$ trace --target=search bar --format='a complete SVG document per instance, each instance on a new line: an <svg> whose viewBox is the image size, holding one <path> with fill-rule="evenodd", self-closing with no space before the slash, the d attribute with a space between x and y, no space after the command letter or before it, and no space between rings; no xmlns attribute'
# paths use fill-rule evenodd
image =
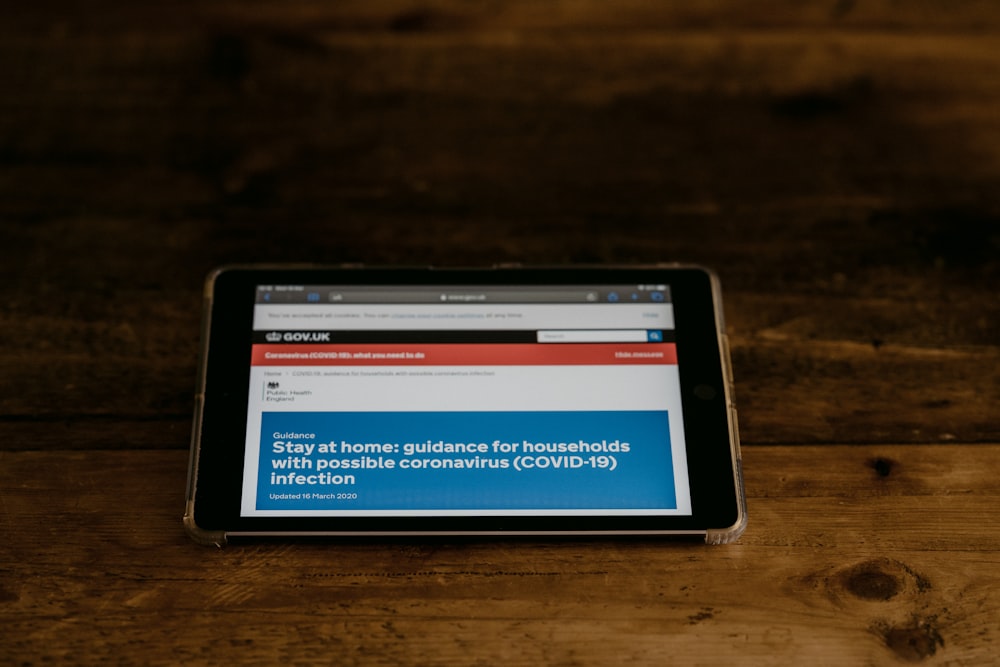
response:
<svg viewBox="0 0 1000 667"><path fill-rule="evenodd" d="M624 342L640 342L644 343L648 341L648 335L646 330L627 329L629 330L541 330L537 332L537 341L541 343Z"/></svg>

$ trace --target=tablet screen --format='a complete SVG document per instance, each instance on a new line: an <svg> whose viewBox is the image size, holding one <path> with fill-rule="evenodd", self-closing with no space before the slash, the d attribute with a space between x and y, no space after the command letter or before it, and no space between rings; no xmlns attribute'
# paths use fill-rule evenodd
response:
<svg viewBox="0 0 1000 667"><path fill-rule="evenodd" d="M690 516L691 507L670 287L664 284L567 286L372 286L275 284L256 285L245 453L240 511L242 517L657 515Z"/></svg>

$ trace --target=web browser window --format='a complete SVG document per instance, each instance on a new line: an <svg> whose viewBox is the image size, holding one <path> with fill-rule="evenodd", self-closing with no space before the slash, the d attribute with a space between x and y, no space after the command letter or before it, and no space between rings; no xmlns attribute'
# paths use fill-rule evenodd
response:
<svg viewBox="0 0 1000 667"><path fill-rule="evenodd" d="M257 285L256 290L241 516L370 516L691 515L691 507L670 289L662 285L436 287L304 285Z"/></svg>

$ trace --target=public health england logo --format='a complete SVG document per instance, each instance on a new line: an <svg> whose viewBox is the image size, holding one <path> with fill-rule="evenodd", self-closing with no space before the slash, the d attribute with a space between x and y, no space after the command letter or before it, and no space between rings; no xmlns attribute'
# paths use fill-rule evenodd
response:
<svg viewBox="0 0 1000 667"><path fill-rule="evenodd" d="M265 334L265 339L269 342L277 342L281 341L282 337L281 333L274 331Z"/></svg>

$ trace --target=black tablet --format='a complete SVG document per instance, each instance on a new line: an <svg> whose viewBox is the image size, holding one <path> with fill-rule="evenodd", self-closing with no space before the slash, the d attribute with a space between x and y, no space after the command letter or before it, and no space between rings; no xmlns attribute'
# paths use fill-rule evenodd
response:
<svg viewBox="0 0 1000 667"><path fill-rule="evenodd" d="M219 545L234 537L279 536L494 535L636 535L695 536L716 544L732 541L744 530L746 515L729 359L718 284L713 273L694 266L613 268L394 269L301 267L233 267L214 272L206 283L204 328L184 524L197 541Z"/></svg>

